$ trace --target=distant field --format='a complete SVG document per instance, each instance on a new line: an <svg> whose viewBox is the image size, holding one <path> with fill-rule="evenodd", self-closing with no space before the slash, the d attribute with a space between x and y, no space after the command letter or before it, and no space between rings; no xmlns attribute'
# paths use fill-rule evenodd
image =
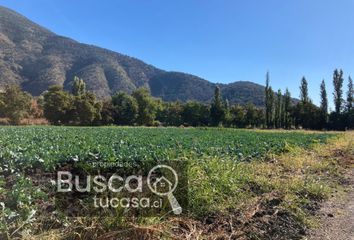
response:
<svg viewBox="0 0 354 240"><path fill-rule="evenodd" d="M95 161L126 161L138 164L145 161L164 160L183 158L224 157L238 161L260 160L270 153L278 154L284 152L287 148L297 146L306 148L315 143L325 142L333 134L323 133L289 132L276 132L245 130L208 128L154 128L132 127L47 127L6 127L0 128L0 159L11 168L43 167L48 170L55 167L57 163L74 160Z"/></svg>

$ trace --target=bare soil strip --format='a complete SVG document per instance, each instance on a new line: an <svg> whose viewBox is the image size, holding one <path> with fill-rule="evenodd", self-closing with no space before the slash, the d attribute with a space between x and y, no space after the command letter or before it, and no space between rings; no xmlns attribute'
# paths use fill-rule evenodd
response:
<svg viewBox="0 0 354 240"><path fill-rule="evenodd" d="M344 176L343 187L345 187L344 194L334 194L330 200L324 203L318 213L320 220L320 225L317 229L313 229L305 239L312 240L354 240L354 168L354 152L353 131L348 135L351 136L348 146L351 150L347 151L343 156L341 152L337 152L336 157L338 157L342 165L348 170Z"/></svg>
<svg viewBox="0 0 354 240"><path fill-rule="evenodd" d="M319 228L312 231L307 239L312 240L354 240L354 170L351 170L348 174L348 180L347 185L346 196L342 197L335 197L323 205L319 213L321 221L321 225Z"/></svg>

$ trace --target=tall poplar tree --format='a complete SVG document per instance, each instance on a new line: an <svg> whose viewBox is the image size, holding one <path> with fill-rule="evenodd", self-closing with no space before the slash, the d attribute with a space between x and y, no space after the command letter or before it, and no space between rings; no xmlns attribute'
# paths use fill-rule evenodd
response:
<svg viewBox="0 0 354 240"><path fill-rule="evenodd" d="M310 102L309 96L308 93L308 83L305 77L303 77L301 81L300 90L300 96L301 102L305 104L306 103Z"/></svg>
<svg viewBox="0 0 354 240"><path fill-rule="evenodd" d="M288 129L291 127L291 103L291 95L288 89L288 87L285 92L284 99L284 127Z"/></svg>
<svg viewBox="0 0 354 240"><path fill-rule="evenodd" d="M343 71L341 70L335 69L333 76L333 82L334 90L333 94L334 98L335 112L338 114L340 114L343 106L343 97L342 99L343 92L342 88L344 80L343 77Z"/></svg>
<svg viewBox="0 0 354 240"><path fill-rule="evenodd" d="M217 86L215 87L214 98L211 105L210 111L210 115L212 122L213 125L216 126L220 125L220 123L222 123L225 117L226 110L225 109L225 105L222 100L220 92L220 88Z"/></svg>
<svg viewBox="0 0 354 240"><path fill-rule="evenodd" d="M265 118L266 126L269 128L273 127L273 115L274 97L274 93L270 85L270 79L269 72L267 72L266 74L266 78L265 97Z"/></svg>
<svg viewBox="0 0 354 240"><path fill-rule="evenodd" d="M321 105L320 103L321 117L322 127L324 127L327 125L328 121L328 100L326 88L325 82L323 79L320 86L320 91Z"/></svg>
<svg viewBox="0 0 354 240"><path fill-rule="evenodd" d="M353 83L352 79L349 75L348 84L347 101L347 111L350 112L353 108L354 101L353 97L354 99L354 94Z"/></svg>
<svg viewBox="0 0 354 240"><path fill-rule="evenodd" d="M268 98L269 96L269 128L274 128L275 126L275 116L274 112L275 104L275 94L272 88L273 87L269 87L268 94L269 94Z"/></svg>
<svg viewBox="0 0 354 240"><path fill-rule="evenodd" d="M323 79L320 87L321 106L320 107L322 112L327 114L328 112L328 101L326 87L325 82Z"/></svg>
<svg viewBox="0 0 354 240"><path fill-rule="evenodd" d="M280 88L277 93L276 99L275 114L275 124L277 128L283 127L282 126L282 94Z"/></svg>

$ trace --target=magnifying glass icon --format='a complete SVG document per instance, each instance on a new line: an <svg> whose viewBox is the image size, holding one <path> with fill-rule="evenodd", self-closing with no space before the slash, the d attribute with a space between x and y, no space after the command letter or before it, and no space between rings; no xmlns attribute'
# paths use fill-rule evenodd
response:
<svg viewBox="0 0 354 240"><path fill-rule="evenodd" d="M147 179L147 184L150 190L155 194L159 196L167 196L174 214L178 215L182 213L182 208L173 194L173 193L176 188L178 184L178 176L176 171L171 167L167 165L158 165L156 166L150 170ZM157 178L156 177L154 182L151 182L152 177L154 173L159 171L163 172L166 171L171 172L174 178L174 183L172 182L163 175L163 176ZM166 190L162 191L157 189L157 184L160 183L167 184L168 190Z"/></svg>

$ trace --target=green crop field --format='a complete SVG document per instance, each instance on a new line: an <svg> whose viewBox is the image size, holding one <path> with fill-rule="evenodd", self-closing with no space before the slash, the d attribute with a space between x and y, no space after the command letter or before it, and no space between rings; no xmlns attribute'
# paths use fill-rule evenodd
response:
<svg viewBox="0 0 354 240"><path fill-rule="evenodd" d="M84 222L68 222L67 215L58 208L54 213L56 191L51 178L45 177L61 169L102 171L107 169L93 168L91 163L125 163L128 168L123 169L124 174L140 171L144 174L159 162L165 160L182 160L187 163L186 175L187 179L181 187L188 187L187 191L174 193L177 199L188 199L188 208L183 211L184 218L202 219L208 215L236 209L244 203L252 201L263 193L282 191L293 197L293 193L305 193L305 196L321 196L326 189L316 176L309 175L302 180L292 180L292 172L285 176L288 171L281 171L273 157L289 151L296 157L302 151L313 150L312 145L325 143L338 134L316 132L294 131L275 131L245 130L218 128L158 128L136 127L75 127L29 126L27 127L0 127L0 232L5 233L4 237L8 239L19 234L20 230L31 229L33 234L37 234L55 229L65 229L66 234L86 234L84 230L79 231L78 224L84 229L89 229L95 218L86 217ZM131 219L123 218L124 220L105 218L105 222L97 228L96 236L87 233L92 239L106 231L112 231L118 226L124 228L132 224ZM157 218L159 224L169 218ZM91 211L91 205L84 205L85 210ZM135 217L135 223L142 221ZM289 192L283 189L294 189ZM299 197L299 205L303 199ZM69 207L69 211L77 208ZM170 205L165 208L170 211ZM42 224L51 221L46 225Z"/></svg>
<svg viewBox="0 0 354 240"><path fill-rule="evenodd" d="M313 143L324 142L332 134L291 132L271 132L228 129L196 128L191 129L175 128L110 127L4 127L0 129L0 158L2 165L15 169L22 169L30 167L39 167L49 170L61 163L72 160L89 161L125 161L137 164L147 161L164 160L195 157L200 158L214 156L231 158L237 161L261 160L268 153L278 154L293 146L308 147Z"/></svg>

